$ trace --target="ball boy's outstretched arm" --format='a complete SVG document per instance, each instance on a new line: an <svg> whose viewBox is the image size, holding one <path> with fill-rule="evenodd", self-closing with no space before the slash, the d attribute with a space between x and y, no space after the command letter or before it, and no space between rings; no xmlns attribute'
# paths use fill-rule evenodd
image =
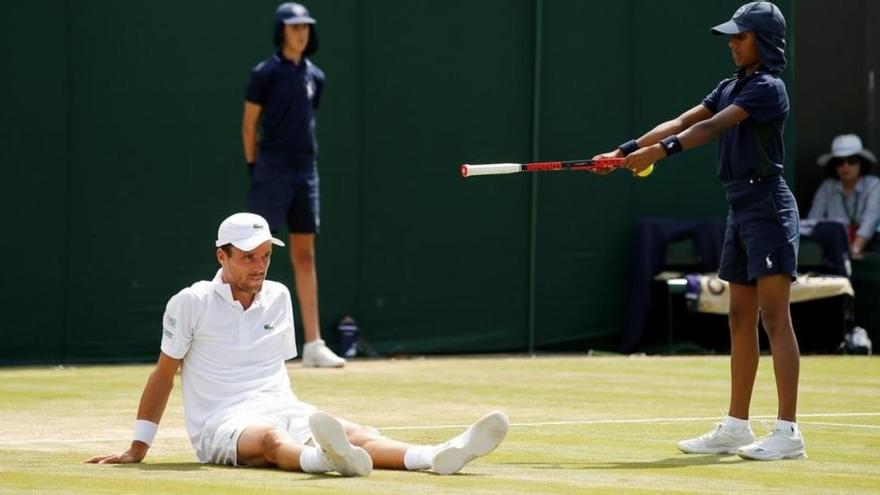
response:
<svg viewBox="0 0 880 495"><path fill-rule="evenodd" d="M149 427L149 422L157 426L165 409L173 386L176 373L182 361L171 357L161 352L158 361L146 384L142 394L138 410L137 419ZM151 439L133 440L128 449L120 453L105 455L100 455L90 458L85 462L102 464L115 463L136 463L141 461L146 455ZM140 434L136 428L135 438ZM146 432L147 436L152 436L150 432ZM155 428L151 433L155 434Z"/></svg>
<svg viewBox="0 0 880 495"><path fill-rule="evenodd" d="M670 152L659 142L671 137L676 143L679 151L690 149L704 144L714 139L721 134L724 130L734 126L750 116L747 111L735 104L727 107L719 113L713 115L711 111L703 105L699 105L687 111L677 118L660 124L637 140L638 148L627 155L623 165L635 172L639 172L654 163L668 156ZM624 155L623 151L619 148L599 156L611 156L620 157Z"/></svg>
<svg viewBox="0 0 880 495"><path fill-rule="evenodd" d="M709 109L702 105L698 105L683 113L678 117L660 124L636 140L640 147L643 148L657 144L660 140L670 136L679 134L689 129L699 123L712 118L713 114Z"/></svg>
<svg viewBox="0 0 880 495"><path fill-rule="evenodd" d="M725 130L736 125L750 116L743 108L733 104L718 113L691 125L679 133L671 133L664 138L658 140L657 144L641 148L627 156L624 161L623 166L638 172L652 164L676 152L685 150L700 146L715 139ZM672 139L675 147L671 148L666 139ZM704 107L705 112L710 112ZM660 143L661 140L668 144Z"/></svg>
<svg viewBox="0 0 880 495"><path fill-rule="evenodd" d="M682 113L678 117L662 123L657 126L634 141L639 148L644 148L656 144L662 139L679 133L689 128L697 123L710 118L713 116L712 112L702 105L698 105ZM620 147L609 152L598 155L594 158L613 158L626 156L624 152Z"/></svg>

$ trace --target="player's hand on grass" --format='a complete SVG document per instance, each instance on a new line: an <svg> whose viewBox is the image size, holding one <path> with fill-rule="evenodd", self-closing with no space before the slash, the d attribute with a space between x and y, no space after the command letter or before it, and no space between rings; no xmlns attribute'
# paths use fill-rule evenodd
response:
<svg viewBox="0 0 880 495"><path fill-rule="evenodd" d="M89 459L84 463L105 464L139 463L145 457L148 447L144 444L140 442L132 442L131 447L125 451L120 453L105 455L99 455Z"/></svg>

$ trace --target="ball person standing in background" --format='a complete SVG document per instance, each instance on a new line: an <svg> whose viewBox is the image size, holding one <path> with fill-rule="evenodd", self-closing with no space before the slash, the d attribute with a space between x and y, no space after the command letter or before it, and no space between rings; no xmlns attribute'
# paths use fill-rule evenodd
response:
<svg viewBox="0 0 880 495"><path fill-rule="evenodd" d="M309 367L343 367L346 361L333 353L321 339L315 257L315 236L319 227L319 187L315 114L318 107L324 83L324 73L307 58L317 51L318 41L314 19L303 5L289 2L279 5L274 16L274 42L276 51L252 70L246 91L242 124L244 155L251 178L248 200L249 210L267 219L273 233L279 233L284 222L288 225L291 261L304 332L303 365ZM258 121L261 128L260 138L257 133Z"/></svg>

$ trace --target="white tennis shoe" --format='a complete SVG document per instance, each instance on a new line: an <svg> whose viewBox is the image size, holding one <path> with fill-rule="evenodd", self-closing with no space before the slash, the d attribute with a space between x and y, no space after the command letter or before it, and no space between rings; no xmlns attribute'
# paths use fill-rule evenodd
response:
<svg viewBox="0 0 880 495"><path fill-rule="evenodd" d="M769 434L741 448L735 453L743 459L762 460L803 459L807 458L805 451L805 442L798 428L793 426L789 428L783 428L778 425Z"/></svg>
<svg viewBox="0 0 880 495"><path fill-rule="evenodd" d="M345 359L338 356L326 346L325 342L321 339L318 339L304 344L303 349L302 363L303 367L334 368L343 367L347 363Z"/></svg>
<svg viewBox="0 0 880 495"><path fill-rule="evenodd" d="M712 430L698 437L691 439L679 441L676 446L683 452L689 454L736 454L740 448L755 442L755 437L749 425L736 430L719 421Z"/></svg>
<svg viewBox="0 0 880 495"><path fill-rule="evenodd" d="M505 437L509 429L509 420L503 412L493 412L483 417L473 424L463 433L440 445L438 447L431 461L431 470L436 473L442 475L454 474L462 469L465 464L478 457L489 454L497 448Z"/></svg>
<svg viewBox="0 0 880 495"><path fill-rule="evenodd" d="M352 445L349 441L342 425L337 419L321 411L312 414L309 418L309 425L314 440L325 456L325 460L332 470L338 472L344 476L369 476L372 470L373 465L371 457L363 448Z"/></svg>

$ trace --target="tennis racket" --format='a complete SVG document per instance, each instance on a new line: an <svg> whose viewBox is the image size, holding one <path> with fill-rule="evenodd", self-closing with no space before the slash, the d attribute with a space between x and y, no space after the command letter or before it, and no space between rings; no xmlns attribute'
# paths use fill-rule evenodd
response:
<svg viewBox="0 0 880 495"><path fill-rule="evenodd" d="M623 158L603 158L599 159L522 163L463 164L461 168L461 177L468 177L482 175L496 175L526 172L535 172L569 170L596 171L611 171L620 167L624 160ZM637 175L641 177L647 177L653 170L653 164Z"/></svg>

